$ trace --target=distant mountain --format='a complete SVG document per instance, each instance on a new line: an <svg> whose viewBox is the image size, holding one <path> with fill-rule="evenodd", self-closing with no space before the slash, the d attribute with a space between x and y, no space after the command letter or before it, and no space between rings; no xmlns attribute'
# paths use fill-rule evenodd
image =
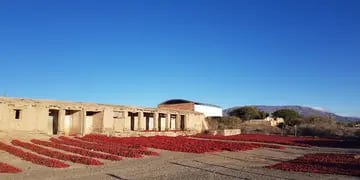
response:
<svg viewBox="0 0 360 180"><path fill-rule="evenodd" d="M282 109L291 109L296 111L301 115L305 117L310 116L322 116L331 117L335 119L337 121L360 121L360 117L351 117L341 116L334 113L316 109L310 107L300 106L291 106L293 105L285 106L271 106L257 105L253 105L256 107L260 110L271 114L277 110ZM223 110L223 114L226 115L228 115L228 113L235 109L242 107L243 106L237 106L239 107L234 107Z"/></svg>

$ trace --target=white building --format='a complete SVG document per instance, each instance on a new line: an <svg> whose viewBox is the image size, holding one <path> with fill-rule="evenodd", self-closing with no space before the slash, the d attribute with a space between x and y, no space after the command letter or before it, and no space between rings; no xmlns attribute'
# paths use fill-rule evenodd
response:
<svg viewBox="0 0 360 180"><path fill-rule="evenodd" d="M223 109L219 106L214 105L210 104L196 102L187 100L179 99L170 99L172 100L168 100L158 105L159 108L168 109L188 110L189 110L202 113L207 117L211 117L209 116L216 117L220 117L223 115L222 110Z"/></svg>

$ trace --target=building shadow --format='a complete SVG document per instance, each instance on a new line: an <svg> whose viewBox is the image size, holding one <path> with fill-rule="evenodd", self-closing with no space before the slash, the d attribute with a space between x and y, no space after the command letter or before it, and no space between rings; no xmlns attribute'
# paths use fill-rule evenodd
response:
<svg viewBox="0 0 360 180"><path fill-rule="evenodd" d="M227 174L215 171L202 168L194 166L183 164L175 162L170 162L168 163L184 167L195 169L203 171L208 172L219 175L225 176L231 178L241 179L245 180L249 180L248 178L244 178L237 176Z"/></svg>
<svg viewBox="0 0 360 180"><path fill-rule="evenodd" d="M112 174L109 173L105 174L113 178L120 180L126 180L126 179L119 176Z"/></svg>
<svg viewBox="0 0 360 180"><path fill-rule="evenodd" d="M239 171L251 174L265 176L265 177L276 178L284 179L289 180L293 180L289 178L285 178L280 176L269 175L262 173L253 172L244 170L245 169L240 169L228 167L220 165L209 163L203 162L196 160L192 160L195 162L211 166L221 167L222 168L231 170L235 171Z"/></svg>

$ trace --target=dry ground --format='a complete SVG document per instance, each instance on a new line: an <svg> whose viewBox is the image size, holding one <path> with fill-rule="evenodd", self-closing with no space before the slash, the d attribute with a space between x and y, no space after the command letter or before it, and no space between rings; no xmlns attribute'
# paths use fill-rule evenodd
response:
<svg viewBox="0 0 360 180"><path fill-rule="evenodd" d="M360 149L351 150L347 149L331 148L306 148L287 146L287 148L283 150L264 148L240 152L227 152L198 154L173 152L161 150L154 150L161 153L159 157L147 157L139 159L130 159L126 158L122 161L114 162L102 160L106 164L102 166L89 166L67 162L71 167L63 169L55 169L37 165L22 160L3 151L0 151L0 162L6 162L20 168L24 171L17 174L0 174L0 179L32 179L36 180L43 179L84 179L88 180L111 179L207 179L302 179L360 179L357 177L337 175L290 172L263 168L265 166L274 164L281 161L293 159L307 153L326 152L360 153ZM5 135L3 134L0 139L6 141L13 138L15 135ZM33 135L29 135L20 139L31 139ZM42 138L49 138L45 136Z"/></svg>

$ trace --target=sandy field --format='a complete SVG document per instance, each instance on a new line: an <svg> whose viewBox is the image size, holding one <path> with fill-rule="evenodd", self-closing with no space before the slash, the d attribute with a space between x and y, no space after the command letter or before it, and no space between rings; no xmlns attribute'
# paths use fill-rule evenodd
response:
<svg viewBox="0 0 360 180"><path fill-rule="evenodd" d="M308 179L359 179L359 177L338 175L307 173L291 172L264 168L264 166L275 164L279 162L294 159L308 153L328 152L351 153L360 153L360 149L321 148L316 147L308 148L289 146L284 146L287 148L282 150L266 148L261 148L248 151L236 152L223 152L199 154L174 152L162 150L151 149L160 153L160 156L135 159L126 158L116 162L104 160L100 160L106 165L98 166L90 166L72 163L67 161L66 163L71 165L69 168L59 169L42 166L30 163L1 150L0 153L0 162L6 162L23 170L23 172L16 174L0 174L0 180L11 179L26 179L30 180L49 179L84 179L88 180L111 179L208 179L299 179L303 180ZM4 143L13 138L14 135L2 134L1 139ZM31 134L21 139L27 140L33 138ZM49 138L44 135L41 139ZM40 136L36 135L37 139Z"/></svg>

